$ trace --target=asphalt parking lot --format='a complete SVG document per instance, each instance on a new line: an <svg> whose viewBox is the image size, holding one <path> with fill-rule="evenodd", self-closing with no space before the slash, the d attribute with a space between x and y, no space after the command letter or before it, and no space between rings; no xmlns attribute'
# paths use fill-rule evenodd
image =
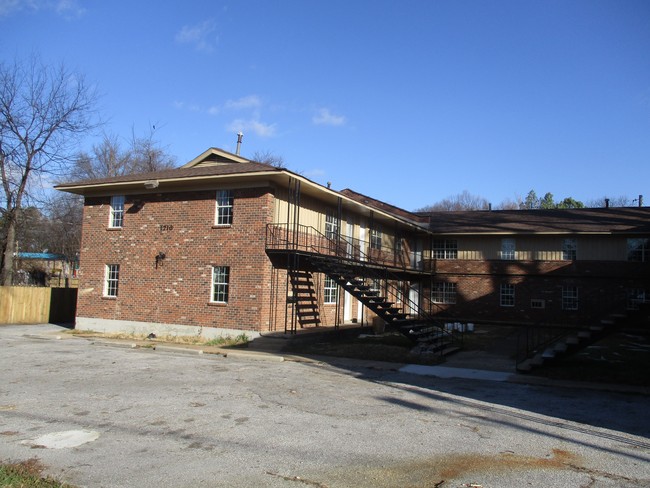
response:
<svg viewBox="0 0 650 488"><path fill-rule="evenodd" d="M0 459L15 461L38 458L53 476L78 486L99 487L437 487L650 487L650 398L646 395L468 379L423 376L365 363L335 359L324 361L280 361L271 355L229 357L168 351L111 347L94 340L71 338L57 340L56 325L0 327Z"/></svg>

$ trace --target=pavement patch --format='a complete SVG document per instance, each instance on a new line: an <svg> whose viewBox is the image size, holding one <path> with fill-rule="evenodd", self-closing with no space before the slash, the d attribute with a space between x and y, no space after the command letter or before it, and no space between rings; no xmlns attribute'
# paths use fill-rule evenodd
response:
<svg viewBox="0 0 650 488"><path fill-rule="evenodd" d="M92 442L98 439L100 435L99 432L82 430L73 430L69 431L55 432L48 434L46 434L35 439L22 441L21 444L30 446L33 448L38 448L57 449L77 447L87 443Z"/></svg>

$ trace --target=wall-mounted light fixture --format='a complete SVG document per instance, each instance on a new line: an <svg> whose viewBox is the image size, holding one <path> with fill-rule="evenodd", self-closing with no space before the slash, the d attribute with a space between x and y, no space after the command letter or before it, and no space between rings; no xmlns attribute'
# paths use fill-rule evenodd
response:
<svg viewBox="0 0 650 488"><path fill-rule="evenodd" d="M157 180L149 180L144 182L144 185L146 189L154 189L158 187L159 185L159 181Z"/></svg>
<svg viewBox="0 0 650 488"><path fill-rule="evenodd" d="M167 255L163 252L158 252L158 253L155 257L155 262L156 270L160 264L161 267L166 256Z"/></svg>

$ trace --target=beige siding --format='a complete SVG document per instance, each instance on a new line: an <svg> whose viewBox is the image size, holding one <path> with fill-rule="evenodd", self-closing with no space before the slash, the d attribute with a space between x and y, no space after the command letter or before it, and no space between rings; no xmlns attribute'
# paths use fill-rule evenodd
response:
<svg viewBox="0 0 650 488"><path fill-rule="evenodd" d="M580 235L574 237L577 242L577 260L627 260L627 239L623 237L599 236ZM529 236L515 237L516 260L533 260L556 261L562 260L562 247L564 239L573 236L542 236ZM500 259L501 245L502 239L507 237L495 236L457 237L458 247L458 258L465 260Z"/></svg>

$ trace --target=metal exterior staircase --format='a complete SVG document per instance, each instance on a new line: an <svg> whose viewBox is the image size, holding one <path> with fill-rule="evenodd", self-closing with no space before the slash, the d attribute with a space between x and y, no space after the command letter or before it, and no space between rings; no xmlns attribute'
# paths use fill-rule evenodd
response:
<svg viewBox="0 0 650 488"><path fill-rule="evenodd" d="M301 328L312 326L315 327L319 326L321 322L320 317L316 292L313 280L312 272L299 270L289 270L288 272L292 290L296 316Z"/></svg>
<svg viewBox="0 0 650 488"><path fill-rule="evenodd" d="M648 313L650 309L650 303L646 302L640 305L639 310L624 313L610 312L596 324L584 328L528 327L523 335L526 345L522 347L522 337L518 346L516 366L517 371L526 373L580 351L609 335L620 330L622 326L629 324L631 320L639 319L647 325L650 320Z"/></svg>

